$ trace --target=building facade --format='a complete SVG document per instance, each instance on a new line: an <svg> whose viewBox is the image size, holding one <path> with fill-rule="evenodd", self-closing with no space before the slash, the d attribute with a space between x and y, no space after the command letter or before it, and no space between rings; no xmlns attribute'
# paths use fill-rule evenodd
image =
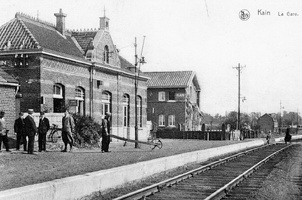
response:
<svg viewBox="0 0 302 200"><path fill-rule="evenodd" d="M149 120L159 128L176 128L187 131L194 130L201 130L201 126L200 123L202 118L202 114L199 108L200 96L200 88L196 74L192 71L174 71L170 72L145 72L144 75L151 77L147 82L147 103L148 107L147 114L147 119Z"/></svg>
<svg viewBox="0 0 302 200"><path fill-rule="evenodd" d="M277 133L278 131L278 123L277 118L275 114L267 114L267 113L263 115L258 119L258 123L260 130L261 131L266 132L271 131L273 134L274 132Z"/></svg>
<svg viewBox="0 0 302 200"><path fill-rule="evenodd" d="M4 111L6 113L5 114L4 118L6 122L7 128L9 131L9 135L13 135L14 131L13 126L14 126L14 122L17 116L18 116L19 106L19 101L20 97L18 93L19 86L18 81L17 81L11 76L5 72L1 69L0 70L0 111Z"/></svg>
<svg viewBox="0 0 302 200"><path fill-rule="evenodd" d="M90 116L99 121L104 114L108 111L112 113L112 122L113 134L134 139L135 105L135 98L138 103L139 117L138 124L140 136L144 138L146 133L146 122L147 118L146 113L146 82L148 78L143 76L137 77L133 71L134 66L118 54L118 52L112 40L109 30L109 19L105 16L100 18L100 24L97 30L70 31L66 29L65 19L67 15L60 10L59 13L55 13L56 21L56 25L51 24L17 12L14 19L5 24L0 27L0 60L1 68L18 80L22 97L20 104L21 110L25 112L30 108L35 110L36 112L43 111L57 115L63 112L64 108L69 107L71 112ZM135 97L135 77L138 81L138 85L137 96Z"/></svg>

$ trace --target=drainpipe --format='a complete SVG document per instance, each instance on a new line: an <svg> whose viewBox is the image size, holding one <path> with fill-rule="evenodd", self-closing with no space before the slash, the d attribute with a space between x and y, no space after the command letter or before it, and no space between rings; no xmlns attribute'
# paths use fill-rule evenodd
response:
<svg viewBox="0 0 302 200"><path fill-rule="evenodd" d="M94 99L93 90L93 78L94 80L93 76L95 72L95 64L94 62L91 66L90 71L90 117L93 117L93 97Z"/></svg>

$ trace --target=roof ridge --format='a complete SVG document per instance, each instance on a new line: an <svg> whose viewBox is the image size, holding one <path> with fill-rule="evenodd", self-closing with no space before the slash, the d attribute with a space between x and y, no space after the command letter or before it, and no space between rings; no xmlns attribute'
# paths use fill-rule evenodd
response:
<svg viewBox="0 0 302 200"><path fill-rule="evenodd" d="M90 28L85 29L85 27L82 31L82 29L76 29L68 30L74 33L78 33L93 32L97 32L97 31L101 29L99 28L92 28L88 29Z"/></svg>
<svg viewBox="0 0 302 200"><path fill-rule="evenodd" d="M143 73L168 73L181 72L195 72L192 70L187 70L181 71L183 70L180 70L176 71L148 71L150 72L147 71Z"/></svg>
<svg viewBox="0 0 302 200"><path fill-rule="evenodd" d="M48 22L44 20L42 20L38 18L36 18L32 16L21 12L17 12L15 15L15 18L23 18L36 22L40 23L44 25L49 26L52 28L56 28L55 24L54 24L50 22Z"/></svg>

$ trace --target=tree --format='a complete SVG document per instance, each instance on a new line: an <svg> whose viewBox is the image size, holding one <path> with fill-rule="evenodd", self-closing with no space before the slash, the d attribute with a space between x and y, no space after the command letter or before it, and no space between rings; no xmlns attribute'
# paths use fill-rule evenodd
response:
<svg viewBox="0 0 302 200"><path fill-rule="evenodd" d="M230 124L231 130L236 130L237 124L237 112L235 111L231 111L233 112L230 112L227 116L225 120L225 124L228 125L226 124Z"/></svg>

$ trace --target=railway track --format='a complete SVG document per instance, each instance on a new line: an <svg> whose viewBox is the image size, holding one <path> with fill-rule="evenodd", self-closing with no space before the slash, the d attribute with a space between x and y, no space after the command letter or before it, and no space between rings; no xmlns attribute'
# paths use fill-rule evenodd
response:
<svg viewBox="0 0 302 200"><path fill-rule="evenodd" d="M249 193L256 190L260 187L260 184L279 159L271 159L291 146L292 145L277 144L275 145L269 145L256 148L219 160L169 179L138 190L114 199L116 200L125 199L162 199L166 200L173 199L208 199L242 199ZM258 173L253 173L265 163L268 166L256 172ZM233 190L237 185L241 185L240 189ZM276 160L272 162L269 160ZM247 179L248 181L242 181Z"/></svg>

